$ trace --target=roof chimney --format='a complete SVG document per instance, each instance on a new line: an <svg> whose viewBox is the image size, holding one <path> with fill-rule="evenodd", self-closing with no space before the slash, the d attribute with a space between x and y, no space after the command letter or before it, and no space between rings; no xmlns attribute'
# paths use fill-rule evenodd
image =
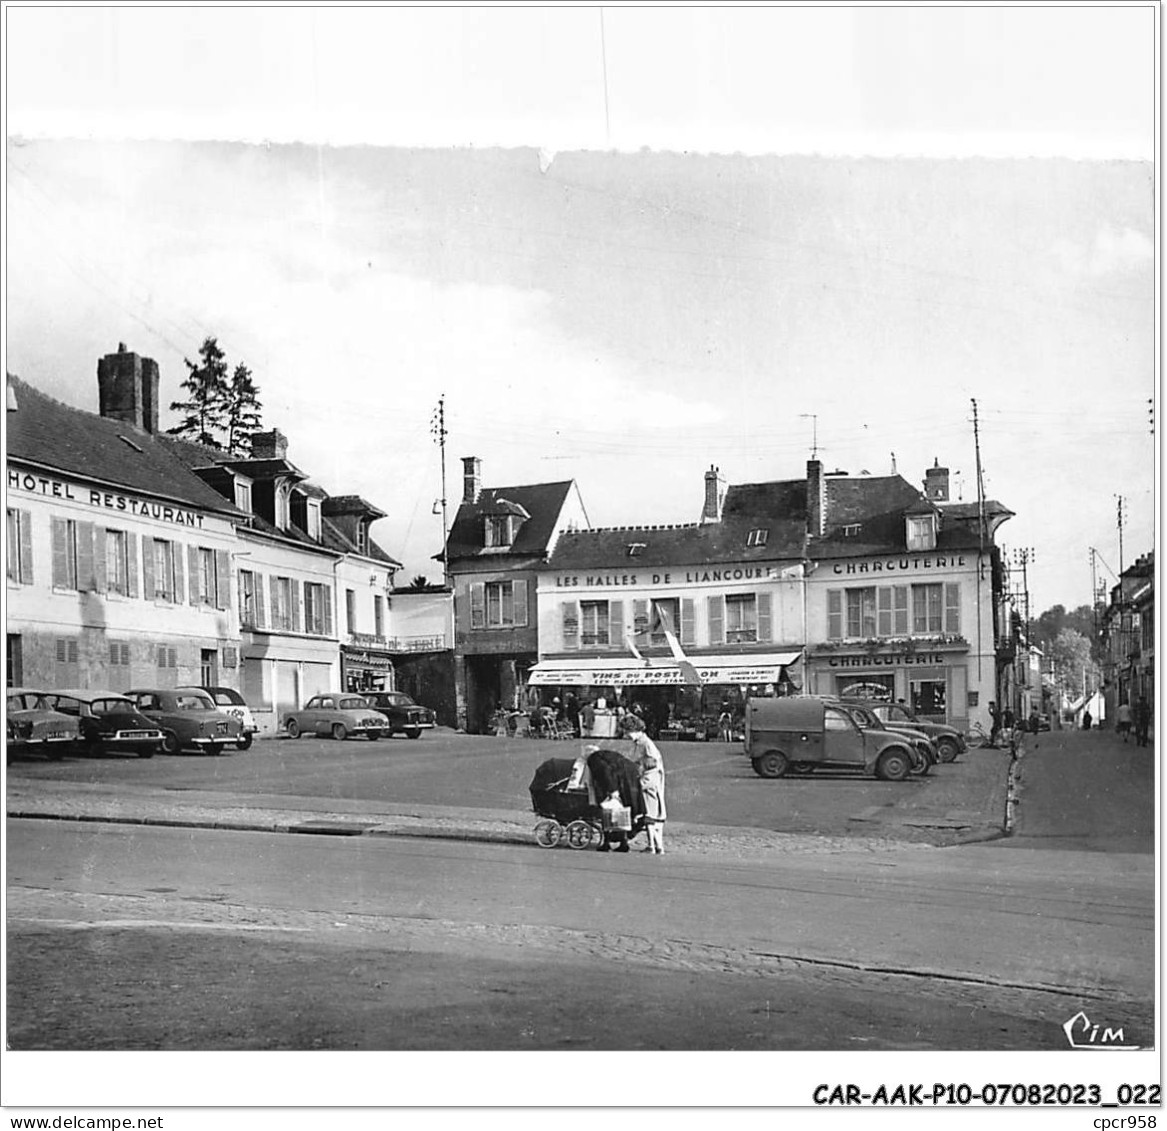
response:
<svg viewBox="0 0 1167 1131"><path fill-rule="evenodd" d="M152 359L142 357L127 349L125 342L119 342L117 353L106 355L98 361L99 409L101 416L122 421L149 434L158 433L158 406L159 372L157 363Z"/></svg>
<svg viewBox="0 0 1167 1131"><path fill-rule="evenodd" d="M251 437L251 459L286 460L288 442L286 437L277 428L270 431L253 433Z"/></svg>
<svg viewBox="0 0 1167 1131"><path fill-rule="evenodd" d="M705 486L703 510L701 517L701 523L717 522L721 520L722 507L725 494L724 481L720 476L719 469L712 464L704 477Z"/></svg>
<svg viewBox="0 0 1167 1131"><path fill-rule="evenodd" d="M810 459L807 464L807 535L813 537L822 537L825 531L826 489L822 463L816 459Z"/></svg>
<svg viewBox="0 0 1167 1131"><path fill-rule="evenodd" d="M462 461L464 465L464 481L463 504L473 505L477 503L481 490L481 461L479 457L463 457Z"/></svg>
<svg viewBox="0 0 1167 1131"><path fill-rule="evenodd" d="M934 458L934 467L925 471L925 494L928 499L934 502L949 502L949 468L939 466L938 458Z"/></svg>

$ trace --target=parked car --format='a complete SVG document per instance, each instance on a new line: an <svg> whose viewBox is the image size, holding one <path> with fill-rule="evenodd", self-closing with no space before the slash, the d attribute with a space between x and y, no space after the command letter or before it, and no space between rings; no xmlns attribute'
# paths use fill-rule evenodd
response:
<svg viewBox="0 0 1167 1131"><path fill-rule="evenodd" d="M922 720L904 704L872 701L868 705L883 722L891 724L899 724L912 727L927 734L934 742L941 762L950 763L961 753L967 749L967 743L962 733L950 725Z"/></svg>
<svg viewBox="0 0 1167 1131"><path fill-rule="evenodd" d="M397 691L374 691L362 693L367 702L389 719L389 734L404 733L410 740L419 738L423 730L435 728L435 713L429 708L419 705L407 694Z"/></svg>
<svg viewBox="0 0 1167 1131"><path fill-rule="evenodd" d="M819 767L857 770L891 781L901 781L910 773L913 763L910 739L902 734L861 727L843 706L823 698L799 697L752 698L747 701L745 715L746 732L744 747L756 774L768 778L778 778L788 773L809 774Z"/></svg>
<svg viewBox="0 0 1167 1131"><path fill-rule="evenodd" d="M305 734L331 737L341 741L351 735L364 735L371 741L391 732L388 718L371 707L363 696L345 693L325 693L313 696L302 709L286 715L283 724L289 737L295 739Z"/></svg>
<svg viewBox="0 0 1167 1131"><path fill-rule="evenodd" d="M938 751L931 738L923 732L913 727L896 722L884 722L875 712L868 701L842 699L838 701L852 716L861 727L870 729L890 731L901 734L911 742L914 754L913 771L924 776L939 760Z"/></svg>
<svg viewBox="0 0 1167 1131"><path fill-rule="evenodd" d="M248 750L252 744L253 736L259 729L246 702L240 693L234 689L226 687L204 687L198 689L210 696L216 708L230 715L239 721L241 729L236 745L238 750Z"/></svg>
<svg viewBox="0 0 1167 1131"><path fill-rule="evenodd" d="M42 692L42 700L54 710L78 719L81 748L85 753L93 755L105 752L126 752L142 758L150 758L162 747L163 735L157 725L140 713L134 701L126 695L106 690L82 689L64 689Z"/></svg>
<svg viewBox="0 0 1167 1131"><path fill-rule="evenodd" d="M31 753L42 754L51 760L59 760L80 741L80 726L77 717L54 710L45 703L42 693L36 690L24 688L8 688L6 692L6 725L7 735L6 760L10 762L16 753Z"/></svg>
<svg viewBox="0 0 1167 1131"><path fill-rule="evenodd" d="M128 693L142 713L161 729L163 736L162 748L165 753L178 754L184 749L196 749L215 756L227 746L237 744L241 732L240 721L216 708L209 695L197 688L183 688L132 689Z"/></svg>

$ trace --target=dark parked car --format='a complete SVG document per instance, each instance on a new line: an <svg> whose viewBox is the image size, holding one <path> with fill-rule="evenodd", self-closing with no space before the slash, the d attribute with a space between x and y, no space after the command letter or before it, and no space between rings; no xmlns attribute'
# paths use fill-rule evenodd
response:
<svg viewBox="0 0 1167 1131"><path fill-rule="evenodd" d="M155 724L139 712L134 701L125 695L107 690L79 689L65 689L42 693L42 698L52 709L78 719L82 749L89 754L124 751L142 758L151 758L162 746L163 734Z"/></svg>
<svg viewBox="0 0 1167 1131"><path fill-rule="evenodd" d="M252 744L254 734L258 731L258 727L246 702L238 691L227 687L205 687L197 689L209 695L218 709L239 720L241 731L235 747L240 750L248 750Z"/></svg>
<svg viewBox="0 0 1167 1131"><path fill-rule="evenodd" d="M6 692L7 761L11 761L16 753L32 753L43 754L51 760L59 760L79 741L80 729L78 718L55 710L46 704L40 691L23 688L8 688Z"/></svg>
<svg viewBox="0 0 1167 1131"><path fill-rule="evenodd" d="M881 720L887 723L908 726L923 732L934 742L941 762L949 763L968 748L963 734L955 728L946 724L926 721L919 718L905 704L897 703L871 702L869 706Z"/></svg>
<svg viewBox="0 0 1167 1131"><path fill-rule="evenodd" d="M210 697L203 691L193 688L173 689L134 689L127 693L135 702L139 710L163 731L162 751L174 755L184 749L193 748L213 755L221 753L226 746L237 744L241 732L240 721L216 708Z"/></svg>
<svg viewBox="0 0 1167 1131"><path fill-rule="evenodd" d="M404 733L410 740L419 738L423 730L435 728L435 714L431 709L417 704L409 695L398 691L374 691L361 693L371 706L389 719L389 734Z"/></svg>

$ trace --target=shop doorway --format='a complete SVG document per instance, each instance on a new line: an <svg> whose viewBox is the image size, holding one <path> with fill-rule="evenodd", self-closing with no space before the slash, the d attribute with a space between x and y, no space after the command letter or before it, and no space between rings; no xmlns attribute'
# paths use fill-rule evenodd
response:
<svg viewBox="0 0 1167 1131"><path fill-rule="evenodd" d="M914 679L909 682L910 701L913 712L922 719L942 723L947 720L947 687L945 678L938 679Z"/></svg>

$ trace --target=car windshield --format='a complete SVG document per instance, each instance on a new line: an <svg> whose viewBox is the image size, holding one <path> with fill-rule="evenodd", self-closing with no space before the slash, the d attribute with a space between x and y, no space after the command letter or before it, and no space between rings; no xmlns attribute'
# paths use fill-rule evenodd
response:
<svg viewBox="0 0 1167 1131"><path fill-rule="evenodd" d="M63 713L76 716L80 716L81 712L81 704L79 700L68 696L55 695L47 697L45 701L49 707Z"/></svg>
<svg viewBox="0 0 1167 1131"><path fill-rule="evenodd" d="M388 705L403 707L414 705L414 701L407 695L403 693L393 692L388 693L384 693L378 697Z"/></svg>
<svg viewBox="0 0 1167 1131"><path fill-rule="evenodd" d="M93 701L91 705L93 713L100 715L133 714L135 710L135 706L130 700L110 698Z"/></svg>
<svg viewBox="0 0 1167 1131"><path fill-rule="evenodd" d="M338 702L341 709L354 710L361 710L368 709L369 705L363 698L357 697L345 697Z"/></svg>
<svg viewBox="0 0 1167 1131"><path fill-rule="evenodd" d="M214 704L208 696L192 693L183 693L175 695L175 706L178 711L191 711L214 710Z"/></svg>
<svg viewBox="0 0 1167 1131"><path fill-rule="evenodd" d="M214 703L221 706L232 705L245 705L243 698L236 692L230 689L216 689L213 694Z"/></svg>
<svg viewBox="0 0 1167 1131"><path fill-rule="evenodd" d="M40 701L40 697L31 693L26 693L21 695L10 695L7 699L7 706L9 711L18 711L35 709L39 707L43 708L45 705Z"/></svg>

